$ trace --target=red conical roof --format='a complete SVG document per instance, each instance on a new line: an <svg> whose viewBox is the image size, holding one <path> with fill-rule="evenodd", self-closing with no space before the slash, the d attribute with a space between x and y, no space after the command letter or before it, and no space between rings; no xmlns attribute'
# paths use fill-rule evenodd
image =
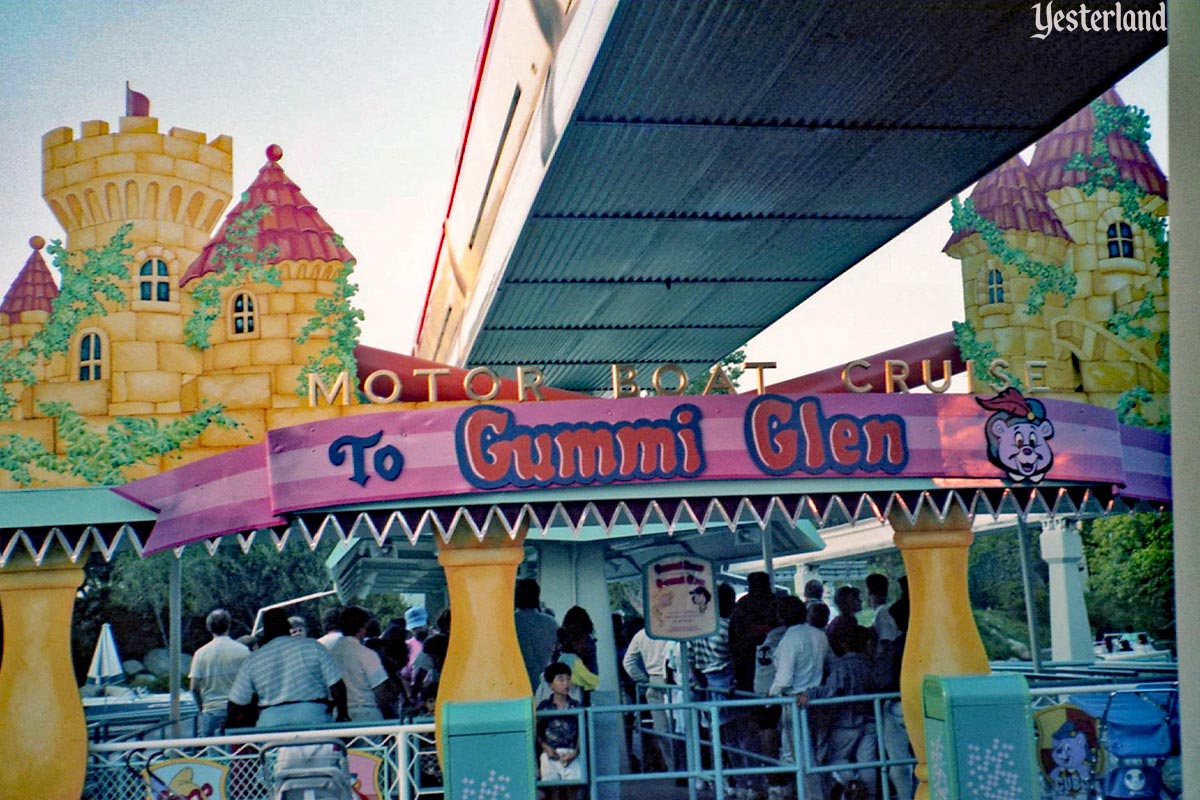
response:
<svg viewBox="0 0 1200 800"><path fill-rule="evenodd" d="M347 249L335 244L334 231L301 192L298 186L288 178L278 163L282 156L282 148L273 144L266 149L267 160L241 200L227 215L222 227L180 278L181 286L208 273L218 271L221 267L216 258L215 247L225 241L228 225L243 211L265 204L271 209L260 221L256 244L259 250L275 244L278 248L276 263L289 260L348 261L354 258Z"/></svg>
<svg viewBox="0 0 1200 800"><path fill-rule="evenodd" d="M34 310L51 311L53 301L59 294L58 288L40 252L46 241L39 236L33 236L29 242L33 251L6 294L0 306L0 314L7 315L7 319L10 324L18 322L20 312Z"/></svg>
<svg viewBox="0 0 1200 800"><path fill-rule="evenodd" d="M1086 176L1082 171L1064 169L1064 165L1074 153L1080 152L1091 155L1095 116L1089 104L1041 139L1037 144L1030 167L1042 187L1048 191L1082 183ZM1167 199L1168 180L1150 153L1120 134L1112 133L1106 139L1110 153L1123 178L1134 180L1145 192ZM1100 97L1104 102L1116 106L1126 105L1114 89L1109 89Z"/></svg>
<svg viewBox="0 0 1200 800"><path fill-rule="evenodd" d="M1051 207L1040 184L1024 161L1018 154L981 179L976 185L970 196L976 211L1003 230L1030 231L1068 240L1072 238ZM943 252L960 241L977 232L972 226L954 232L944 247Z"/></svg>

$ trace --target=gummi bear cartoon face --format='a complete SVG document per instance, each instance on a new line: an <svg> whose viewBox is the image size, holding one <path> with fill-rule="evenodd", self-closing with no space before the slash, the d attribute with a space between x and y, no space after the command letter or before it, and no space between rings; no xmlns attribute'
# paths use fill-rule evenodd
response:
<svg viewBox="0 0 1200 800"><path fill-rule="evenodd" d="M1047 441L1054 433L1053 426L1048 420L1034 421L1021 421L1001 418L992 420L988 425L988 437L995 440L996 448L996 459L1013 480L1040 481L1049 469L1053 461L1053 455Z"/></svg>
<svg viewBox="0 0 1200 800"><path fill-rule="evenodd" d="M1076 770L1084 763L1087 757L1087 741L1083 732L1074 729L1073 733L1068 734L1064 731L1055 734L1053 739L1052 756L1053 760L1056 765L1065 769Z"/></svg>
<svg viewBox="0 0 1200 800"><path fill-rule="evenodd" d="M1053 454L1048 442L1054 435L1054 427L1046 415L1045 405L1039 400L1025 397L1014 388L1010 387L992 398L975 398L980 406L995 413L988 417L984 427L989 461L1002 470L1015 482L1039 483L1053 465Z"/></svg>

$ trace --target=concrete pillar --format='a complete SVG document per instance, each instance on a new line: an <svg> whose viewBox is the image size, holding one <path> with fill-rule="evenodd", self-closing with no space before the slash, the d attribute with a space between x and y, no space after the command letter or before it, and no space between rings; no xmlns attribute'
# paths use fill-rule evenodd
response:
<svg viewBox="0 0 1200 800"><path fill-rule="evenodd" d="M967 675L988 673L990 668L986 652L972 615L967 586L968 549L973 540L970 519L956 506L943 522L926 507L911 523L901 512L894 512L890 521L895 531L894 540L903 557L910 588L910 621L901 670L901 697L907 731L918 763L915 769L918 785L914 800L927 800L930 796L924 729L922 683L926 675Z"/></svg>
<svg viewBox="0 0 1200 800"><path fill-rule="evenodd" d="M18 551L0 573L0 605L2 609L6 646L0 676L0 754L0 798L43 798L53 800L81 797L87 760L87 731L71 656L71 620L76 591L83 581L82 564L73 564L60 552L48 557L40 567Z"/></svg>
<svg viewBox="0 0 1200 800"><path fill-rule="evenodd" d="M1052 658L1056 661L1094 661L1093 640L1087 614L1082 567L1083 559L1082 539L1076 523L1061 519L1043 522L1040 543L1042 556L1049 566L1049 594Z"/></svg>
<svg viewBox="0 0 1200 800"><path fill-rule="evenodd" d="M539 580L544 604L553 610L560 622L567 609L577 605L585 609L593 621L596 636L599 688L592 693L592 706L615 705L619 703L617 654L611 619L611 612L605 575L604 542L562 542L546 541L539 543ZM614 774L627 771L627 754L622 747L611 744L625 741L621 717L616 714L605 714L595 719L596 761L590 766L600 774ZM598 788L598 800L617 799L620 795L618 784L606 784Z"/></svg>

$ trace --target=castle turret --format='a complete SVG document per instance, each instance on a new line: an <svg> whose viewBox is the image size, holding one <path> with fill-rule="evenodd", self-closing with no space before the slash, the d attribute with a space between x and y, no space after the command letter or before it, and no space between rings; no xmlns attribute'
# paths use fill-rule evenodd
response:
<svg viewBox="0 0 1200 800"><path fill-rule="evenodd" d="M971 196L976 211L1001 231L1005 247L1074 276L1074 291L1067 297L1060 282L1036 314L1027 313L1035 279L1001 258L975 228L956 229L943 251L961 261L966 315L979 340L990 345L1011 365L1013 374L1024 379L1028 362L1037 362L1037 389L1062 397L1117 408L1124 393L1139 387L1150 392L1152 402L1140 411L1152 422L1166 403L1169 380L1162 363L1165 350L1160 335L1167 330L1167 279L1159 274L1155 237L1145 226L1155 216L1166 214L1167 179L1147 150L1117 131L1105 139L1110 156L1122 179L1136 184L1140 200L1135 211L1124 207L1119 191L1098 187L1090 194L1081 186L1089 176L1083 171L1066 169L1075 154L1092 155L1097 113L1088 105L1038 142L1029 167L1017 156L980 180ZM1124 106L1112 89L1100 98L1111 106Z"/></svg>
<svg viewBox="0 0 1200 800"><path fill-rule="evenodd" d="M1169 379L1160 362L1165 352L1158 337L1168 329L1168 282L1154 262L1159 250L1153 234L1138 221L1167 214L1168 181L1150 152L1119 132L1109 133L1104 142L1122 180L1131 181L1140 191L1139 213L1132 214L1124 207L1120 193L1101 187L1089 194L1079 186L1087 177L1084 172L1066 169L1067 162L1076 152L1091 157L1097 120L1091 104L1078 112L1038 142L1030 165L1055 212L1071 235L1070 263L1077 280L1075 296L1053 325L1053 340L1079 364L1080 387L1090 402L1114 408L1123 392L1141 386L1155 396L1153 405L1166 405ZM1118 313L1135 317L1136 327L1146 335L1135 335L1110 323ZM1120 108L1126 104L1112 88L1099 98L1106 104ZM1157 417L1157 409L1146 408L1147 417Z"/></svg>
<svg viewBox="0 0 1200 800"><path fill-rule="evenodd" d="M85 320L73 335L70 352L48 365L46 380L90 385L73 389L43 389L39 392L71 393L66 399L93 414L134 415L180 412L180 387L194 379L202 367L199 355L184 348L183 323L189 309L177 286L183 270L198 255L232 196L232 140L223 134L208 141L205 134L176 127L161 135L155 117L132 115L119 118L119 131L111 133L107 121L83 121L78 139L69 127L52 130L43 136L43 197L67 234L65 245L72 252L105 246L122 225L130 222L128 257L130 280L123 288L125 303L106 302L107 314ZM87 392L87 403L74 395Z"/></svg>
<svg viewBox="0 0 1200 800"><path fill-rule="evenodd" d="M18 346L23 345L46 321L59 291L41 253L46 241L41 236L32 236L29 241L32 252L0 304L0 341L11 341Z"/></svg>
<svg viewBox="0 0 1200 800"><path fill-rule="evenodd" d="M296 390L304 364L328 344L329 332L321 327L303 344L296 339L318 312L317 301L335 294L335 282L352 268L353 257L332 228L280 166L283 149L274 143L266 149L267 160L236 206L228 213L225 223L181 277L182 291L192 293L205 276L225 270L220 254L223 246L230 243L230 227L241 214L261 207L264 212L250 246L255 253L275 253L268 263L278 270L282 285L276 287L258 280L222 288L219 321L209 332L211 347L204 351L204 377L199 381L196 402L221 402L249 431L260 431L309 419L319 413L303 407L304 399ZM218 430L206 434L206 443L225 435Z"/></svg>
<svg viewBox="0 0 1200 800"><path fill-rule="evenodd" d="M158 133L158 119L147 116L126 116L119 119L119 131L111 134L107 121L83 121L78 140L69 127L56 128L43 136L43 197L67 234L66 248L73 250L103 246L123 223L132 222L131 240L136 250L155 246L172 252L167 268L175 270L170 284L176 284L183 269L198 255L232 196L232 140L223 134L206 142L206 134L175 127L166 134Z"/></svg>
<svg viewBox="0 0 1200 800"><path fill-rule="evenodd" d="M1045 319L1062 310L1061 298L1048 296L1046 308L1035 314L1027 314L1027 305L1034 280L992 252L981 234L973 226L954 231L943 251L961 262L966 319L975 329L980 340L990 343L1018 377L1023 375L1027 361L1048 361L1043 383L1059 394L1074 392L1079 380L1070 362L1057 360ZM977 213L997 226L1007 247L1027 253L1034 260L1060 266L1066 258L1071 236L1054 212L1032 172L1018 154L981 179L970 196Z"/></svg>

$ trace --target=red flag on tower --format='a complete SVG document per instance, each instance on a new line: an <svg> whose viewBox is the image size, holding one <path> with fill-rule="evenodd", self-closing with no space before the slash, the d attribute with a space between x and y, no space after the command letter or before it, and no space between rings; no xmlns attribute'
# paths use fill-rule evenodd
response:
<svg viewBox="0 0 1200 800"><path fill-rule="evenodd" d="M150 100L146 95L132 90L127 80L126 85L126 116L141 116L145 117L150 115Z"/></svg>

